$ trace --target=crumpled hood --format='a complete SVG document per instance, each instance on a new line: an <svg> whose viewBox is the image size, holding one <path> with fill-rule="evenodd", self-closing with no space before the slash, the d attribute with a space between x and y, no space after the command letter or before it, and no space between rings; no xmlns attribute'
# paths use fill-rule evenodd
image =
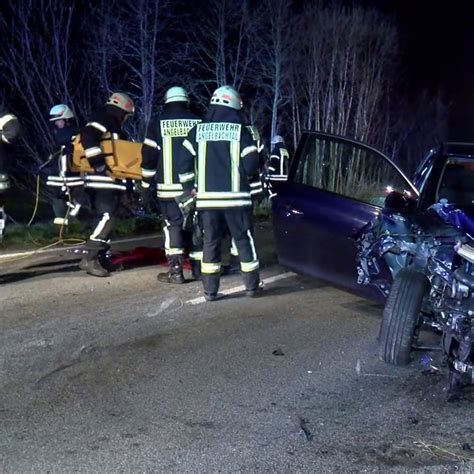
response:
<svg viewBox="0 0 474 474"><path fill-rule="evenodd" d="M474 239L474 209L466 210L468 209L462 209L450 204L436 203L429 208L438 214L439 217L446 223L454 226L468 234Z"/></svg>

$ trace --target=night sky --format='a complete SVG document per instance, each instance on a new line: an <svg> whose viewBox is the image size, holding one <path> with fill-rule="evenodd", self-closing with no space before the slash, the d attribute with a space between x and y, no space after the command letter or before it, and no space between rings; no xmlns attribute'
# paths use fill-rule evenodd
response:
<svg viewBox="0 0 474 474"><path fill-rule="evenodd" d="M473 51L474 39L473 2L464 0L438 1L416 0L366 0L359 3L375 6L390 15L394 15L398 22L400 30L401 49L408 83L409 94L413 96L425 88L433 90L441 86L447 100L451 105L449 140L474 141L474 56Z"/></svg>

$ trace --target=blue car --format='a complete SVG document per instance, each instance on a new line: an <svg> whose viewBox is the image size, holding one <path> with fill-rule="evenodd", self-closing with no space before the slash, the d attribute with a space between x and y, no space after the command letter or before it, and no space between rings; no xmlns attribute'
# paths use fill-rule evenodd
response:
<svg viewBox="0 0 474 474"><path fill-rule="evenodd" d="M412 181L382 152L355 140L319 132L304 132L291 163L288 181L279 183L272 201L273 223L277 253L281 264L297 272L318 278L364 297L383 303L385 307L379 337L379 355L386 362L398 365L408 364L422 325L430 324L443 333L442 342L451 370L450 381L455 393L464 383L474 383L472 321L474 314L474 144L448 143L432 150L421 164Z"/></svg>

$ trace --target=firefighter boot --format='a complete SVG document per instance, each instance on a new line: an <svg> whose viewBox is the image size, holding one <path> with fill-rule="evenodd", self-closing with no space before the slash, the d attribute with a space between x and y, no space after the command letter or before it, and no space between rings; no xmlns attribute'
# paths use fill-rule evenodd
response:
<svg viewBox="0 0 474 474"><path fill-rule="evenodd" d="M90 249L84 258L80 261L79 267L87 273L94 276L101 277L106 277L110 275L109 271L102 266L99 260L99 251L90 251Z"/></svg>
<svg viewBox="0 0 474 474"><path fill-rule="evenodd" d="M165 273L159 273L157 276L158 281L166 283L177 284L181 284L185 283L183 272L183 255L172 255L168 257L169 271Z"/></svg>

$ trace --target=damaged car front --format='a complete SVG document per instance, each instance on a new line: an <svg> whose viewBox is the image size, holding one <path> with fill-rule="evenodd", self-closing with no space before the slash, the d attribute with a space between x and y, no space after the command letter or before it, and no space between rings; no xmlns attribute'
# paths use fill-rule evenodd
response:
<svg viewBox="0 0 474 474"><path fill-rule="evenodd" d="M474 159L471 153L474 149L466 145L458 146L452 144L445 146L436 152L437 157L426 170L420 197L417 201L406 195L396 192L388 194L383 211L361 231L357 240L358 284L363 285L372 285L387 298L379 335L379 355L386 362L397 365L405 365L410 361L412 349L416 348L420 330L425 324L434 327L442 333L442 347L447 357L450 370L448 397L452 399L459 397L463 386L474 383L474 325ZM389 268L389 279L383 271L382 267ZM435 203L424 208L430 201Z"/></svg>

